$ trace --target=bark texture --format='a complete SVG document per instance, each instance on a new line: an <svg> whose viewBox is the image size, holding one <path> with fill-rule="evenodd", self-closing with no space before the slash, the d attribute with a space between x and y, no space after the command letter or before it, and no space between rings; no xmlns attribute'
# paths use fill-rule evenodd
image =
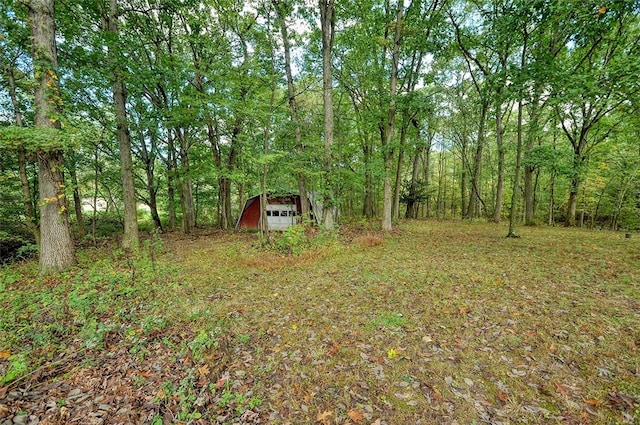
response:
<svg viewBox="0 0 640 425"><path fill-rule="evenodd" d="M319 4L320 8L322 36L323 78L323 95L324 117L325 183L323 217L323 225L326 230L334 230L334 205L333 182L333 155L332 151L333 147L334 131L333 97L332 82L332 50L334 30L334 0L320 0Z"/></svg>
<svg viewBox="0 0 640 425"><path fill-rule="evenodd" d="M124 231L122 245L125 250L129 250L137 248L139 242L137 216L137 201L133 173L133 164L131 152L131 142L126 113L126 91L121 63L118 52L117 47L112 45L109 49L109 58L112 68L112 76L113 96L117 128L117 136L119 147L122 179L124 207ZM117 45L118 29L117 20L118 6L116 0L110 0L109 7L108 31L112 33Z"/></svg>
<svg viewBox="0 0 640 425"><path fill-rule="evenodd" d="M63 150L52 143L47 147L42 147L37 151L38 161L41 229L41 237L39 267L42 274L59 271L76 263L75 250L71 234L66 196L63 178ZM58 86L54 15L54 0L32 0L30 4L30 21L36 83L34 100L35 110L35 126L46 131L60 128L59 116L62 104Z"/></svg>

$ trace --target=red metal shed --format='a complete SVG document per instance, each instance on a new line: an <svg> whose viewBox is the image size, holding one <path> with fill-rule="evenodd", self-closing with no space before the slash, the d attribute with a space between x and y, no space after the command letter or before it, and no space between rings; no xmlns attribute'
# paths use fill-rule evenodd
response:
<svg viewBox="0 0 640 425"><path fill-rule="evenodd" d="M267 194L267 219L270 230L285 230L292 225L299 223L301 218L301 199L299 194L292 194L283 195L273 194ZM247 200L241 213L236 226L237 229L259 229L260 221L260 195L256 195ZM321 210L313 200L314 196L309 196L310 211L312 219L316 220L316 215L321 216Z"/></svg>

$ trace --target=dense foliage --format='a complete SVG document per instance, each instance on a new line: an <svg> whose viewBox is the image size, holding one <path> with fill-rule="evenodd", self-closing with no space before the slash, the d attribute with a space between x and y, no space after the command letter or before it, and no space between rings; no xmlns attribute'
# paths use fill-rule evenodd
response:
<svg viewBox="0 0 640 425"><path fill-rule="evenodd" d="M242 1L238 0L82 0L55 4L59 73L42 70L30 43L28 2L6 0L0 7L0 183L0 230L6 233L30 232L37 241L38 199L37 151L64 149L65 192L76 237L99 237L100 222L124 221L123 192L116 127L121 127L111 92L118 83L123 90L137 198L141 225L190 231L196 226L233 227L245 198L263 190L292 190L304 182L309 190L335 196L341 219L382 217L389 207L397 218L444 217L484 218L498 222L510 215L519 222L575 225L631 230L640 228L640 121L639 2L630 0L571 2L520 0L480 1L445 0L392 2L366 1L339 2L333 17L333 147L327 152L323 105L320 9L316 3L287 0ZM57 130L34 128L34 87L42 72L49 72L61 91L55 99ZM383 181L391 183L393 197L383 196Z"/></svg>

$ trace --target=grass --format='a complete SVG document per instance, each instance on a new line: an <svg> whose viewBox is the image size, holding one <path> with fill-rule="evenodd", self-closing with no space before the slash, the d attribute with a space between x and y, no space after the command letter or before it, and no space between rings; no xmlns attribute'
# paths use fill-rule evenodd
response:
<svg viewBox="0 0 640 425"><path fill-rule="evenodd" d="M617 233L541 227L519 229L520 239L505 239L506 227L479 223L414 221L401 224L391 235L345 229L335 239L322 234L322 243L305 245L296 240L296 250L264 249L254 234L217 234L194 237L167 235L161 254L142 253L133 260L109 253L108 249L83 251L82 266L52 280L36 277L36 264L27 263L0 270L0 354L0 376L28 376L13 387L38 375L28 375L62 358L60 353L82 352L84 358L117 359L135 373L130 379L123 372L120 385L154 400L149 423L207 421L226 424L251 414L266 423L477 423L584 424L637 423L640 419L640 243ZM55 379L84 383L121 370L106 360L100 364L69 362L63 374L39 377L37 382Z"/></svg>

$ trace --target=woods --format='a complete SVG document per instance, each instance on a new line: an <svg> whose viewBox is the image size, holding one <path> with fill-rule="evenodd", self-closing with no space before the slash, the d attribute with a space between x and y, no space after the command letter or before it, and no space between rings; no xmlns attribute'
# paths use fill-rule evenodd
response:
<svg viewBox="0 0 640 425"><path fill-rule="evenodd" d="M233 0L209 1L85 0L69 2L7 0L0 7L0 182L0 236L17 235L40 246L42 272L74 264L73 243L120 232L125 249L137 246L138 228L191 232L198 227L233 228L245 199L264 191L307 191L321 194L325 205L324 227L363 218L379 221L381 229L390 230L401 217L482 219L496 222L510 220L510 235L518 225L553 224L630 231L640 229L640 4L636 1L593 2L412 0L351 2L279 0L247 2ZM50 252L65 253L61 259L45 260Z"/></svg>
<svg viewBox="0 0 640 425"><path fill-rule="evenodd" d="M139 423L292 424L533 423L636 424L640 415L638 232L640 228L640 0L585 1L517 0L1 0L0 17L0 423Z"/></svg>

